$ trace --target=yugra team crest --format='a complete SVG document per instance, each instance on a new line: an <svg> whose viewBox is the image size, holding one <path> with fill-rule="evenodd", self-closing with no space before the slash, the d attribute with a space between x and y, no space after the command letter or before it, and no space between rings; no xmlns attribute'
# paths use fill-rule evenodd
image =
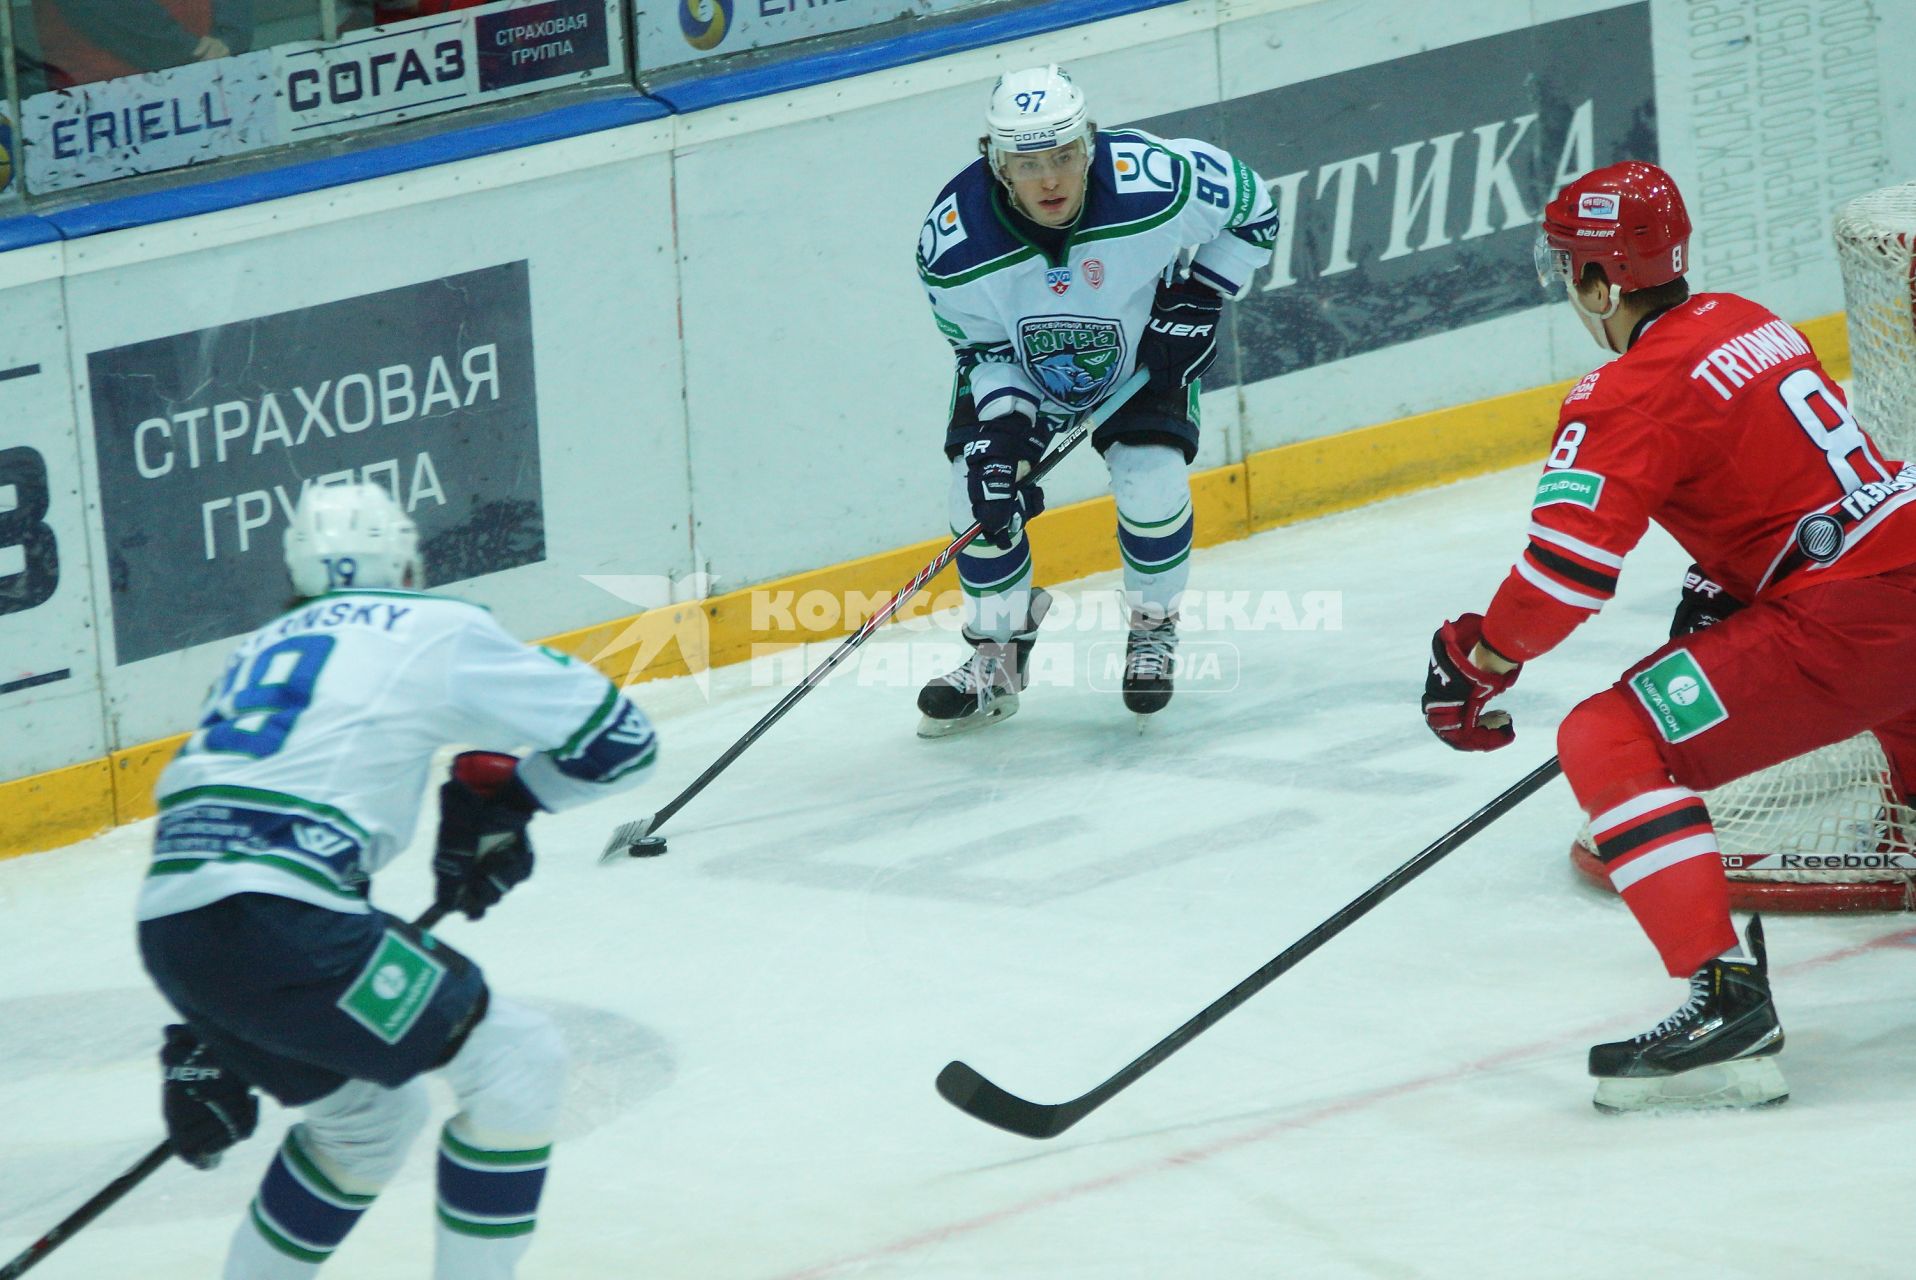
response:
<svg viewBox="0 0 1916 1280"><path fill-rule="evenodd" d="M1124 340L1120 326L1114 321L1084 317L1046 316L1026 318L1019 325L1020 360L1052 401L1076 412L1096 404L1112 386L1123 364Z"/></svg>

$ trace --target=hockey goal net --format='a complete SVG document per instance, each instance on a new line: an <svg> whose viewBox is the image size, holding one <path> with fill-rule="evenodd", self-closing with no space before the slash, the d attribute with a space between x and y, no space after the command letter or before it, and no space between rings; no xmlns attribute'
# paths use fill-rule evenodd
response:
<svg viewBox="0 0 1916 1280"><path fill-rule="evenodd" d="M1730 881L1732 904L1742 910L1916 910L1916 814L1891 791L1885 757L1875 737L1862 734L1705 793ZM1839 208L1835 218L1836 249L1843 283L1852 368L1850 399L1857 417L1891 459L1916 461L1916 181L1855 197ZM1588 878L1607 884L1586 827L1571 850L1574 863Z"/></svg>

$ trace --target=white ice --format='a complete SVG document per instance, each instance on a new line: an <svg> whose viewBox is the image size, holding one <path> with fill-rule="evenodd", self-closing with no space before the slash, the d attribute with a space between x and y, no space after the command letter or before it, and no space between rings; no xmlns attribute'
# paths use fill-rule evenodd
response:
<svg viewBox="0 0 1916 1280"><path fill-rule="evenodd" d="M1771 1112L1611 1118L1590 1108L1585 1047L1646 1028L1682 998L1619 902L1577 880L1565 855L1579 815L1558 780L1059 1139L1034 1143L976 1123L933 1093L939 1067L960 1056L1015 1093L1050 1102L1088 1090L1552 753L1558 718L1664 635L1684 558L1656 533L1631 561L1617 602L1512 692L1519 740L1496 756L1453 755L1422 727L1416 704L1433 627L1485 602L1520 547L1533 472L1523 468L1199 552L1193 586L1222 592L1340 592L1341 629L1239 629L1184 638L1232 645L1242 668L1230 692L1186 690L1142 737L1113 692L1043 678L1016 718L974 737L915 739L914 684L962 653L949 629L887 629L670 823L667 856L602 868L595 859L611 826L659 807L772 705L781 690L742 667L636 690L663 730L663 767L644 790L535 824L540 873L484 922L444 928L502 990L538 1003L561 1021L576 1058L569 1103L527 1280L1151 1277L1906 1277L1916 1270L1911 1158L1916 1145L1916 932L1905 917L1771 917L1769 934L1793 1100ZM156 1031L167 1015L137 963L130 907L151 827L142 823L62 851L0 862L0 1260L12 1255L157 1141ZM287 1118L269 1106L258 1135L209 1175L170 1164L36 1271L47 1280L206 1280ZM432 1152L425 1140L325 1273L369 1280L429 1274ZM417 848L376 886L383 906L411 915L431 894ZM1039 645L1054 677L1119 634L1059 625ZM1115 573L1059 592L1080 607L1111 597Z"/></svg>

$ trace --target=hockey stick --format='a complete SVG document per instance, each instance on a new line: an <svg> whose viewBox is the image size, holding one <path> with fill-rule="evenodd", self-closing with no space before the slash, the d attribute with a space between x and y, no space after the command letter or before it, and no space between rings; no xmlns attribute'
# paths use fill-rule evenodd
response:
<svg viewBox="0 0 1916 1280"><path fill-rule="evenodd" d="M0 1280L14 1280L41 1262L54 1250L88 1225L168 1161L174 1155L170 1138L162 1141L125 1172L114 1179L87 1201L0 1269ZM413 922L416 928L430 929L447 914L449 908L435 904Z"/></svg>
<svg viewBox="0 0 1916 1280"><path fill-rule="evenodd" d="M961 1060L951 1062L937 1075L936 1090L949 1102L973 1117L1021 1136L1038 1139L1056 1136L1095 1110L1401 888L1557 776L1562 767L1554 756L1427 848L1403 864L1099 1086L1067 1103L1037 1104L1004 1091Z"/></svg>
<svg viewBox="0 0 1916 1280"><path fill-rule="evenodd" d="M839 645L793 689L677 796L650 816L619 825L611 835L601 856L601 863L617 860L622 854L640 858L664 852L664 838L651 834L678 812L844 660L984 531L977 522L957 537ZM1099 407L1063 433L1024 481L1035 484L1144 386L1149 375L1140 368L1121 384Z"/></svg>

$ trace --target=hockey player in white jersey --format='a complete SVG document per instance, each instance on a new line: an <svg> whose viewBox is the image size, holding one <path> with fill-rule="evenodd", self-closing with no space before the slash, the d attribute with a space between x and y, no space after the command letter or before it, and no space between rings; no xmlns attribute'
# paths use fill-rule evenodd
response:
<svg viewBox="0 0 1916 1280"><path fill-rule="evenodd" d="M476 918L534 869L525 827L535 812L583 803L638 780L655 758L655 736L643 713L591 667L517 642L480 607L424 594L414 524L377 485L308 487L285 534L286 561L300 603L241 642L209 697L198 727L160 778L154 857L138 899L140 946L149 973L183 1020L165 1032L163 1110L176 1154L205 1168L256 1125L255 1087L304 1112L279 1148L229 1249L224 1280L294 1280L316 1274L397 1169L428 1115L425 1072L439 1071L459 1104L438 1137L436 1275L439 1280L505 1280L529 1245L562 1093L565 1057L557 1030L543 1014L490 991L476 964L370 902L370 878L410 844L435 750L456 743L496 749L461 753L443 787L435 867L439 905Z"/></svg>
<svg viewBox="0 0 1916 1280"><path fill-rule="evenodd" d="M1138 130L1098 131L1080 89L1055 65L1004 74L992 92L980 157L942 190L920 233L917 262L939 329L955 349L957 368L945 449L951 470L948 509L954 534L977 521L986 532L957 558L972 656L963 666L928 683L920 694L921 736L943 736L1012 714L1027 680L1025 666L1049 597L1034 585L1025 522L1044 507L1038 486L1020 482L1060 426L1091 410L1138 367L1150 370L1150 382L1095 432L1091 443L1105 457L1116 502L1129 624L1123 691L1126 706L1141 716L1159 711L1171 698L1178 606L1188 578L1194 524L1186 468L1197 451L1199 379L1214 357L1223 300L1242 297L1272 253L1278 217L1264 182L1220 148L1192 139L1166 140Z"/></svg>

